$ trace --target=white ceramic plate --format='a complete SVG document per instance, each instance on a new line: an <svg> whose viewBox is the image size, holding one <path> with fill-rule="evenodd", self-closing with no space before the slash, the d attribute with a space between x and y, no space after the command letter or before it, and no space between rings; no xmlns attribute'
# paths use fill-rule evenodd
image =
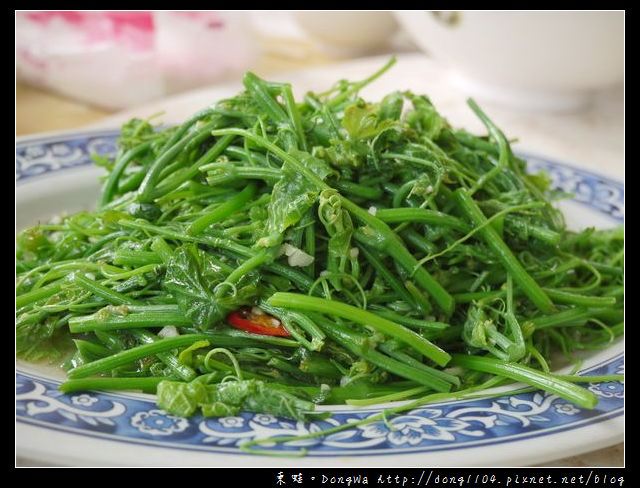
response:
<svg viewBox="0 0 640 488"><path fill-rule="evenodd" d="M18 363L16 376L17 454L51 463L74 465L215 466L392 466L529 465L573 455L621 442L624 425L624 385L617 382L585 385L601 399L597 408L589 412L543 392L503 396L499 398L440 403L411 411L391 419L392 429L380 422L297 444L272 447L284 453L306 448L309 455L303 459L255 456L242 453L237 446L245 440L258 437L301 434L376 414L381 408L328 407L334 414L329 420L307 424L255 413L219 419L177 418L157 409L151 396L92 392L63 395L56 390L64 375L59 371ZM114 150L117 130L82 133L70 133L20 141L17 145L16 182L17 228L21 229L59 213L92 208L99 191L98 176L101 170L90 165L89 153L111 154ZM526 155L531 170L546 169L558 187L577 196L563 207L571 227L590 225L604 227L623 222L623 183L546 158ZM586 359L581 374L622 373L624 365L623 341Z"/></svg>

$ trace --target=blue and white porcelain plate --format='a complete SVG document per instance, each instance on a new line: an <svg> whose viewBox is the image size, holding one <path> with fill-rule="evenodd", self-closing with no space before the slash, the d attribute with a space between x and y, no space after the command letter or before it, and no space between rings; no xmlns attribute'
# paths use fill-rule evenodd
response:
<svg viewBox="0 0 640 488"><path fill-rule="evenodd" d="M248 439L307 434L375 415L382 408L322 407L333 412L329 419L310 423L296 422L263 414L247 414L216 419L174 417L157 408L151 395L91 392L62 395L57 389L64 376L61 371L18 362L16 370L16 445L18 455L65 465L221 466L436 466L531 465L573 455L621 442L624 431L624 384L616 382L586 384L601 399L596 409L589 411L575 406L558 397L541 392L511 394L506 389L502 397L430 404L381 422L372 423L322 437L268 448L283 454L293 454L304 448L309 452L305 458L259 456L243 453L238 446ZM90 153L113 154L117 130L57 135L18 142L16 149L16 210L18 230L58 214L92 208L99 192L99 169L91 164ZM576 196L562 205L569 225L575 228L591 225L606 227L621 223L624 217L624 183L549 158L525 154L531 171L546 170L557 187ZM624 372L624 344L620 341L586 359L580 374L589 376Z"/></svg>

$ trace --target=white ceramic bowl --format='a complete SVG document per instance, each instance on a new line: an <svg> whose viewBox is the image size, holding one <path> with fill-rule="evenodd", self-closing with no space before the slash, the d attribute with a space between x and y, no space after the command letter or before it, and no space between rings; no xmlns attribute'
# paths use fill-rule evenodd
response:
<svg viewBox="0 0 640 488"><path fill-rule="evenodd" d="M499 12L465 11L455 12L399 11L394 14L418 46L449 66L456 81L470 95L524 108L538 109L569 110L580 107L587 102L592 91L622 82L624 74L624 12Z"/></svg>
<svg viewBox="0 0 640 488"><path fill-rule="evenodd" d="M363 54L376 48L388 41L397 29L398 25L391 12L379 11L296 11L293 15L299 26L326 51L335 56L344 57Z"/></svg>

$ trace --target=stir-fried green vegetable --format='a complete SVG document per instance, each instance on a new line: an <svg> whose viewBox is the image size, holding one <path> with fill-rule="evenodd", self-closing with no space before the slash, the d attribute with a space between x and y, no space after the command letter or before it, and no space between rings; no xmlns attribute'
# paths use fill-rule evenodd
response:
<svg viewBox="0 0 640 488"><path fill-rule="evenodd" d="M158 130L145 120L132 119L122 129L117 156L101 163L107 171L98 210L66 216L19 233L17 248L17 354L27 360L63 361L69 377L61 390L104 389L157 390L159 406L177 415L233 416L242 409L310 420L316 403L372 404L381 401L415 399L411 404L478 394L483 388L518 380L591 409L598 401L591 392L575 384L576 377L550 374L557 361L556 350L575 361L577 351L605 347L623 333L623 230L570 232L552 201L556 196L545 176L527 174L525 162L513 154L505 136L472 100L468 104L488 129L485 137L452 128L425 96L395 91L376 104L359 98L358 91L389 68L392 62L370 78L358 83L340 82L323 94L309 93L296 103L289 84L267 82L250 73L244 77L245 90L194 115L181 126Z"/></svg>

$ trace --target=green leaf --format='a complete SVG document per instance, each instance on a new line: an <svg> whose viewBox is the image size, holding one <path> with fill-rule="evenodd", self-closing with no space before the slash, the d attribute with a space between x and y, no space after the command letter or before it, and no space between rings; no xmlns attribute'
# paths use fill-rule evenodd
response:
<svg viewBox="0 0 640 488"><path fill-rule="evenodd" d="M47 312L40 312L35 316L28 319L19 318L16 327L16 356L27 361L46 361L51 363L60 359L67 353L73 344L67 329L60 327L56 327L56 322L52 317L47 318Z"/></svg>
<svg viewBox="0 0 640 488"><path fill-rule="evenodd" d="M316 202L318 195L318 191L315 185L285 162L282 168L282 177L274 186L268 209L268 214L264 236L258 242L258 246L269 247L281 244L285 230L299 222L304 215ZM295 157L307 168L324 180L332 171L323 161L303 151L291 150L290 154Z"/></svg>
<svg viewBox="0 0 640 488"><path fill-rule="evenodd" d="M342 125L347 132L350 138L355 140L372 139L384 131L394 126L395 122L389 119L381 120L378 114L378 107L373 104L367 104L360 101L355 104L348 106L345 110Z"/></svg>
<svg viewBox="0 0 640 488"><path fill-rule="evenodd" d="M346 140L337 140L331 139L332 146L323 149L317 153L324 155L332 165L343 170L346 168L361 168L370 152L368 144L359 140L352 139Z"/></svg>
<svg viewBox="0 0 640 488"><path fill-rule="evenodd" d="M462 335L464 340L469 346L480 349L484 349L488 346L487 335L487 328L494 327L492 320L489 319L481 308L476 306L471 306L469 309L466 322L465 322Z"/></svg>
<svg viewBox="0 0 640 488"><path fill-rule="evenodd" d="M194 414L198 407L202 404L206 403L208 394L207 387L199 381L194 381L187 383L166 380L159 383L157 389L157 398L156 402L158 407L172 414L184 417L188 417Z"/></svg>
<svg viewBox="0 0 640 488"><path fill-rule="evenodd" d="M469 346L487 351L499 359L512 362L521 359L525 352L520 326L512 312L508 311L503 314L504 327L505 331L504 333L498 330L498 324L497 319L489 318L482 308L473 304L469 309L466 321L464 325L462 337Z"/></svg>
<svg viewBox="0 0 640 488"><path fill-rule="evenodd" d="M118 140L119 147L126 151L133 148L142 143L149 138L155 136L157 137L157 133L155 133L154 127L146 120L134 118L122 125L120 137Z"/></svg>
<svg viewBox="0 0 640 488"><path fill-rule="evenodd" d="M304 421L310 418L309 412L314 411L315 405L308 401L300 399L292 394L274 389L264 383L256 381L256 390L254 394L247 397L243 404L243 410L255 412L263 412L275 415Z"/></svg>
<svg viewBox="0 0 640 488"><path fill-rule="evenodd" d="M224 277L219 267L209 259L203 251L193 244L186 244L175 249L174 253L168 263L164 283L165 289L174 295L182 312L199 328L206 328L223 317L224 311L220 310L216 299L212 291L214 286L223 281Z"/></svg>
<svg viewBox="0 0 640 488"><path fill-rule="evenodd" d="M261 289L257 286L259 279L258 273L246 273L237 284L233 293L215 293L216 287L225 281L225 275L219 265L215 263L207 253L193 244L184 244L176 249L167 264L167 268L163 284L165 289L174 296L182 313L192 321L194 325L201 329L205 330L224 319L228 312L241 306L255 303L259 297Z"/></svg>
<svg viewBox="0 0 640 488"><path fill-rule="evenodd" d="M541 171L534 174L527 174L523 176L541 191L544 192L550 189L552 181L549 175L546 171Z"/></svg>
<svg viewBox="0 0 640 488"><path fill-rule="evenodd" d="M103 155L97 154L91 154L90 157L96 166L102 167L110 171L114 168L114 159L108 157Z"/></svg>
<svg viewBox="0 0 640 488"><path fill-rule="evenodd" d="M178 357L179 361L185 365L192 366L193 362L192 356L194 351L198 349L204 348L209 346L210 342L207 340L201 340L195 342L191 345L182 351L180 353Z"/></svg>
<svg viewBox="0 0 640 488"><path fill-rule="evenodd" d="M373 148L375 141L378 141L383 133L391 134L398 131L392 130L400 128L400 124L397 119L400 115L397 111L402 109L402 97L398 99L385 99L381 105L375 104L367 104L360 100L345 109L342 125L347 137L337 137L330 139L330 147L319 148L315 151L319 156L324 157L334 166L343 170L347 168L360 168L369 160L375 159L375 152Z"/></svg>
<svg viewBox="0 0 640 488"><path fill-rule="evenodd" d="M225 403L216 401L211 403L202 405L202 410L203 416L208 417L220 417L233 416L237 415L240 411L240 406L232 406Z"/></svg>
<svg viewBox="0 0 640 488"><path fill-rule="evenodd" d="M327 270L331 272L348 273L347 266L350 260L351 240L353 233L353 224L350 216L348 212L342 209L339 196L335 190L324 190L320 196L319 213L320 219L324 225L329 237L327 252ZM342 290L341 278L336 278L331 280L337 290Z"/></svg>
<svg viewBox="0 0 640 488"><path fill-rule="evenodd" d="M258 380L245 380L243 381L229 382L208 386L210 393L209 398L210 406L203 409L203 415L208 416L226 415L230 412L247 411L271 414L299 420L309 420L309 412L314 411L315 405L309 401L303 400L289 393L274 388Z"/></svg>
<svg viewBox="0 0 640 488"><path fill-rule="evenodd" d="M380 104L378 111L378 117L380 121L389 120L399 120L401 117L404 99L403 95L399 92L394 92L384 97Z"/></svg>
<svg viewBox="0 0 640 488"><path fill-rule="evenodd" d="M415 130L422 135L432 140L438 139L443 130L448 127L448 123L437 111L427 96L418 96L407 92L407 96L412 102L414 109L407 114L406 122Z"/></svg>
<svg viewBox="0 0 640 488"><path fill-rule="evenodd" d="M146 203L133 203L127 209L130 215L136 218L141 218L146 220L150 222L154 222L161 216L162 212L158 206L154 204Z"/></svg>
<svg viewBox="0 0 640 488"><path fill-rule="evenodd" d="M298 420L309 420L310 414L315 408L314 403L299 398L289 393L270 386L259 380L229 381L224 383L207 385L197 379L189 383L184 383L172 381L163 381L159 383L157 391L157 405L169 413L182 416L192 416L199 406L205 417L215 417L235 415L242 411L248 411L262 413L268 413Z"/></svg>
<svg viewBox="0 0 640 488"><path fill-rule="evenodd" d="M23 259L42 259L49 256L54 249L53 244L48 238L46 234L39 227L35 226L24 230L18 235L17 244L17 257Z"/></svg>

